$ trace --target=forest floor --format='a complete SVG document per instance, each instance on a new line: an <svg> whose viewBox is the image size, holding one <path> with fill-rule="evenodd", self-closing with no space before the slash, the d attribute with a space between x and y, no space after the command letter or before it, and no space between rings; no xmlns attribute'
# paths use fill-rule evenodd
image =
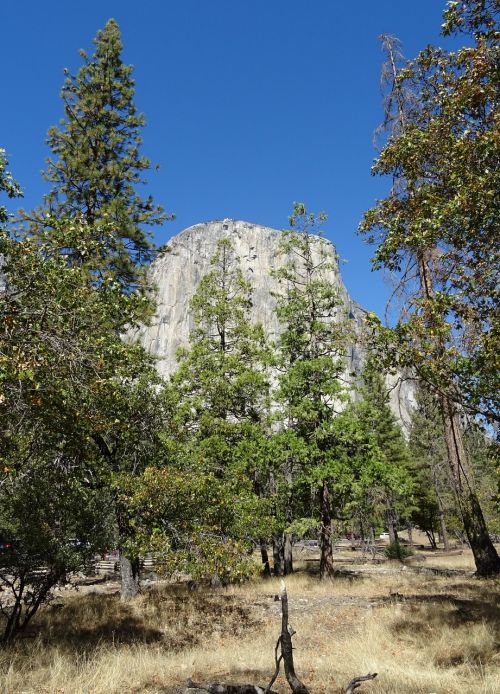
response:
<svg viewBox="0 0 500 694"><path fill-rule="evenodd" d="M321 583L317 575L317 558L312 552L296 552L296 573L286 579L289 598L290 623L297 632L294 638L296 671L313 694L339 694L353 677L377 671L378 677L357 690L369 694L495 694L500 691L500 580L474 579L472 556L467 549L462 554L421 552L408 564L387 561L373 562L346 548L336 552L337 577ZM119 599L119 584L114 580L92 584L83 580L78 588L60 590L54 602L40 610L28 635L0 653L0 693L15 694L172 694L183 691L187 678L202 682L219 681L267 685L274 670L274 649L280 630L279 580L255 580L242 585L218 589L200 588L190 592L186 585L151 584L134 603L123 605ZM273 687L279 694L291 691L281 675Z"/></svg>

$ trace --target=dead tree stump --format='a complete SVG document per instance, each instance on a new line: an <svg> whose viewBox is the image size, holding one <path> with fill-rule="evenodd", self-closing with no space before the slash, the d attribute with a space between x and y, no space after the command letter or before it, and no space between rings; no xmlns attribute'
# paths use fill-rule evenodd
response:
<svg viewBox="0 0 500 694"><path fill-rule="evenodd" d="M228 684L222 683L198 684L189 679L184 694L203 694L207 692L211 694L277 694L271 689L279 674L282 661L284 665L285 676L293 694L311 694L307 687L300 680L295 672L293 657L292 637L296 633L290 626L288 622L288 598L285 584L282 580L280 594L282 618L281 632L275 647L275 672L266 688L250 684ZM366 681L374 679L378 673L371 673L354 678L347 686L344 694L351 694Z"/></svg>

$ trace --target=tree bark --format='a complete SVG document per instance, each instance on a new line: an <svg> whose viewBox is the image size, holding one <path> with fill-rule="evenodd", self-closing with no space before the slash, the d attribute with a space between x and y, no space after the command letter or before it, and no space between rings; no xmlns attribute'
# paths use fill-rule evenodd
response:
<svg viewBox="0 0 500 694"><path fill-rule="evenodd" d="M139 575L140 571L139 559L130 559L121 552L120 554L121 593L120 597L122 601L128 601L136 597L140 591L140 579Z"/></svg>
<svg viewBox="0 0 500 694"><path fill-rule="evenodd" d="M283 540L281 536L274 536L273 539L273 576L281 576L283 571L283 553L284 549L283 544Z"/></svg>
<svg viewBox="0 0 500 694"><path fill-rule="evenodd" d="M292 537L289 533L285 533L284 539L283 556L284 576L290 575L293 571L293 560Z"/></svg>
<svg viewBox="0 0 500 694"><path fill-rule="evenodd" d="M386 514L386 519L389 535L389 539L391 544L399 544L399 539L397 531L397 516L392 500L388 498L387 503Z"/></svg>
<svg viewBox="0 0 500 694"><path fill-rule="evenodd" d="M320 578L332 577L334 574L333 557L332 542L332 518L330 504L330 495L327 481L323 480L320 496L321 514L320 551L321 551L320 566Z"/></svg>
<svg viewBox="0 0 500 694"><path fill-rule="evenodd" d="M259 543L260 545L260 549L262 564L262 575L266 578L271 577L271 572L268 553L267 544L262 538Z"/></svg>
<svg viewBox="0 0 500 694"><path fill-rule="evenodd" d="M462 436L458 413L454 402L444 394L441 398L442 414L449 460L455 492L468 541L474 556L478 576L491 576L500 574L500 559L490 538L479 501L475 491Z"/></svg>
<svg viewBox="0 0 500 694"><path fill-rule="evenodd" d="M445 552L446 550L447 552L450 548L449 538L446 526L444 510L441 507L441 502L438 497L439 515L440 531L441 539L443 543Z"/></svg>
<svg viewBox="0 0 500 694"><path fill-rule="evenodd" d="M289 627L288 620L288 599L285 585L283 581L280 594L282 611L282 626L280 638L281 646L281 651L283 658L285 674L288 683L294 694L309 694L309 691L297 676L294 669L292 638L294 631Z"/></svg>
<svg viewBox="0 0 500 694"><path fill-rule="evenodd" d="M285 517L288 526L293 520L292 497L293 469L292 471L292 459L288 459L285 469L285 478L288 488L286 500ZM285 576L289 575L293 573L292 538L290 534L285 532L284 538L283 557L283 572Z"/></svg>

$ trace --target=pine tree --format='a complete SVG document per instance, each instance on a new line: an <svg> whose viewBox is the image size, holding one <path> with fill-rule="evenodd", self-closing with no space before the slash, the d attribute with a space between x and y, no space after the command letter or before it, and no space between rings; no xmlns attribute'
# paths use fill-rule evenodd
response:
<svg viewBox="0 0 500 694"><path fill-rule="evenodd" d="M117 285L125 295L136 295L135 314L130 316L129 325L148 318L153 310L143 267L153 258L154 246L147 228L161 223L167 218L160 206L155 205L151 197L141 197L137 188L144 183L143 175L150 167L150 161L140 154L141 129L144 125L144 116L137 112L134 102L133 67L124 64L121 57L122 45L119 27L115 20L110 19L94 40L95 50L90 58L82 49L83 64L75 76L67 71L61 94L64 105L65 116L60 125L49 129L47 141L54 158L49 159L45 178L53 187L45 199L46 205L42 215L35 214L34 227L39 231L56 227L63 220L75 222L89 234L89 244L76 243L63 248L68 262L79 265L88 262L88 254L94 252L94 275L102 291ZM122 551L122 597L131 597L138 588L138 558L128 558ZM130 524L124 521L128 515L117 507L120 534L124 540L130 533ZM117 469L117 459L103 439L100 445L113 469Z"/></svg>
<svg viewBox="0 0 500 694"><path fill-rule="evenodd" d="M268 537L271 522L265 497L269 460L269 352L262 325L250 322L251 286L244 278L230 238L223 238L218 242L216 251L211 260L211 269L202 279L191 301L194 323L189 346L178 353L179 365L171 380L171 432L177 440L175 455L177 468L186 480L198 477L219 489L212 502L209 498L199 498L197 514L201 524L214 515L218 496L225 498L228 508L220 514L218 528L211 527L212 538L218 537L219 551L236 541L240 552L246 549L241 542ZM216 567L206 554L198 571ZM224 566L219 562L216 573L224 573Z"/></svg>
<svg viewBox="0 0 500 694"><path fill-rule="evenodd" d="M338 476L338 466L332 455L332 424L338 411L343 389L341 379L345 366L346 331L343 308L338 289L327 276L333 265L322 238L316 233L326 217L308 212L302 203L295 203L293 213L290 219L291 231L286 233L282 245L282 253L286 260L285 265L275 273L283 287L283 293L277 297L277 316L283 327L277 346L280 376L276 397L279 407L279 427L296 441L285 440L286 446L302 452L302 460L295 455L284 456L287 463L284 475L290 482L300 473L305 484L314 485L318 495L321 523L321 577L333 574L331 534L332 512L332 500L329 486L332 476Z"/></svg>
<svg viewBox="0 0 500 694"><path fill-rule="evenodd" d="M445 548L448 549L449 543L446 519L455 514L453 495L449 476L446 443L439 403L433 395L420 386L417 391L417 407L412 414L409 445L412 456L412 468L416 477L415 491L416 497L416 509L413 515L419 526L427 533L432 545L434 530L438 530Z"/></svg>
<svg viewBox="0 0 500 694"><path fill-rule="evenodd" d="M112 235L105 234L106 245L102 253L102 266L112 270L116 279L125 287L136 286L140 276L138 268L152 259L153 245L143 226L159 225L167 218L160 207L154 204L151 196L142 198L136 188L143 183L143 173L150 168L150 161L140 154L141 137L140 132L144 124L144 116L137 112L133 99L134 91L133 68L123 63L121 58L122 46L119 28L115 20L111 18L94 39L95 51L90 59L84 51L79 51L84 63L76 75L71 75L66 69L66 77L61 93L64 105L65 117L60 124L49 129L47 142L55 158L49 160L45 177L53 186L47 197L42 223L46 222L46 212L50 218L84 219L98 237L103 225L112 229Z"/></svg>
<svg viewBox="0 0 500 694"><path fill-rule="evenodd" d="M7 169L8 163L5 150L0 147L0 192L5 192L8 197L11 198L20 197L22 193L18 184L13 178L11 173ZM4 205L0 205L0 230L3 230L3 226L8 220L8 214L7 209Z"/></svg>
<svg viewBox="0 0 500 694"><path fill-rule="evenodd" d="M409 514L408 508L411 498L412 485L409 473L409 459L408 448L400 426L390 408L388 388L382 373L374 360L368 359L356 394L360 399L354 403L352 408L364 434L366 441L371 442L371 455L365 462L367 469L364 474L372 475L372 481L364 486L369 492L373 503L377 501L384 507L385 522L389 531L390 542L395 544L399 543L397 531L398 524L402 515L407 518ZM368 470L371 464L374 470Z"/></svg>
<svg viewBox="0 0 500 694"><path fill-rule="evenodd" d="M211 260L212 269L203 277L191 301L195 326L190 336L190 347L179 352L179 368L173 378L178 391L189 405L186 409L197 435L204 439L224 429L237 432L244 425L259 424L267 412L269 383L267 369L269 353L263 329L261 324L252 324L248 316L251 303L251 287L244 277L231 241L226 238L219 241L216 252ZM223 466L220 459L216 465Z"/></svg>

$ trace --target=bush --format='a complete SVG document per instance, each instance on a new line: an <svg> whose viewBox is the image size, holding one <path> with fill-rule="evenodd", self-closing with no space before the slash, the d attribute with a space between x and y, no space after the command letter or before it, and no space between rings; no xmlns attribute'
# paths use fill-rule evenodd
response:
<svg viewBox="0 0 500 694"><path fill-rule="evenodd" d="M408 547L397 542L391 543L384 549L385 556L389 559L396 559L402 561L406 558L414 554L413 550Z"/></svg>
<svg viewBox="0 0 500 694"><path fill-rule="evenodd" d="M32 459L32 469L22 475L9 477L0 488L0 536L8 540L10 546L0 552L0 615L0 644L10 642L26 629L41 605L51 600L53 587L69 579L67 575L88 569L95 554L113 542L113 521L111 498L107 490L90 489L85 479L77 479L78 470L59 464L54 457L44 461Z"/></svg>

